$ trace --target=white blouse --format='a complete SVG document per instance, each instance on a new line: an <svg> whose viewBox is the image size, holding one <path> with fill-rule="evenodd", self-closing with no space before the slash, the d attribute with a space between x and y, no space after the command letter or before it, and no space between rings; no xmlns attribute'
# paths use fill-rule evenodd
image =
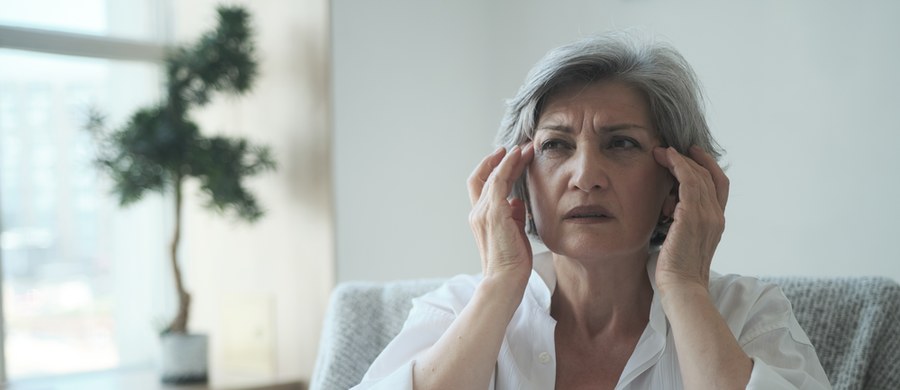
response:
<svg viewBox="0 0 900 390"><path fill-rule="evenodd" d="M791 305L777 285L762 282L754 278L712 273L710 279L709 290L714 303L745 352L751 357L754 363L747 389L831 389L830 385L811 343L794 316ZM554 389L556 376L554 333L556 321L550 315L551 298L556 285L556 276L550 252L535 255L534 267L521 303L507 328L490 389ZM353 389L412 389L413 367L418 356L436 343L474 295L480 276L462 275L451 279L438 289L413 300L413 307L401 331L372 364L361 383ZM684 389L673 336L658 296L654 294L648 323L621 375L615 389ZM655 271L657 252L648 260L647 271L655 293Z"/></svg>

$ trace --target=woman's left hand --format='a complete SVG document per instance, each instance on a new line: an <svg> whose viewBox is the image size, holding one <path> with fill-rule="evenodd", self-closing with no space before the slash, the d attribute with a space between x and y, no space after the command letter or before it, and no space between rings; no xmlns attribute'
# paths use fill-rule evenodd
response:
<svg viewBox="0 0 900 390"><path fill-rule="evenodd" d="M754 363L740 345L715 305L708 289L711 261L724 229L724 212L729 190L729 180L714 158L695 145L689 149L689 158L673 149L654 148L654 156L658 162L669 170L678 182L678 202L675 206L673 221L659 254L655 276L663 310L670 324L680 364L684 388L696 389L746 388Z"/></svg>
<svg viewBox="0 0 900 390"><path fill-rule="evenodd" d="M657 286L662 292L672 289L687 286L700 286L707 290L712 258L724 230L724 210L727 202L729 189L729 180L714 158L697 146L692 146L689 151L690 158L681 154L673 148L654 148L654 156L657 162L668 169L678 182L678 199L667 236L660 250L655 275Z"/></svg>

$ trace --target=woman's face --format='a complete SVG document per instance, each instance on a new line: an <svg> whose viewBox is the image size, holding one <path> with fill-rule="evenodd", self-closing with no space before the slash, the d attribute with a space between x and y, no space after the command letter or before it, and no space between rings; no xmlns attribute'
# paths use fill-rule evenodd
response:
<svg viewBox="0 0 900 390"><path fill-rule="evenodd" d="M653 158L653 148L660 145L656 130L652 126L646 101L635 89L617 81L602 81L585 85L578 85L562 89L548 98L540 115L534 138L536 153L527 173L532 215L539 235L546 246L555 253L575 258L627 255L647 250L651 236L665 206L669 216L675 205L674 178Z"/></svg>

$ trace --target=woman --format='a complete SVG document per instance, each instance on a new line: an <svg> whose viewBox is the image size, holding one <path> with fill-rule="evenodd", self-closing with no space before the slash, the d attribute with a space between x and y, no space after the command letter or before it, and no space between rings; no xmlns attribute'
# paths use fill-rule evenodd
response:
<svg viewBox="0 0 900 390"><path fill-rule="evenodd" d="M510 101L498 137L501 148L481 161L468 182L473 209L469 217L482 259L483 275L454 277L438 290L416 299L406 325L372 365L358 388L411 389L614 389L814 389L831 388L811 344L792 313L790 304L777 287L751 278L710 274L710 264L723 230L729 181L717 162L719 153L705 121L698 84L690 67L674 49L664 45L639 43L626 36L613 34L571 43L547 54L530 73L516 97ZM527 233L542 241L550 251L533 255Z"/></svg>

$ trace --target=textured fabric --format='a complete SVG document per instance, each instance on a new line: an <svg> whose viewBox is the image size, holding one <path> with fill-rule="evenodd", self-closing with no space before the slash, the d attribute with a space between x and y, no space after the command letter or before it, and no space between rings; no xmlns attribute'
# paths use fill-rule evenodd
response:
<svg viewBox="0 0 900 390"><path fill-rule="evenodd" d="M338 286L333 292L324 325L314 373L310 385L310 389L335 390L346 390L358 384L372 362L390 341L397 335L408 315L413 299L439 287L445 280L415 280L382 284L368 283L346 283Z"/></svg>
<svg viewBox="0 0 900 390"><path fill-rule="evenodd" d="M900 285L890 279L880 278L849 278L827 279L791 278L763 278L781 286L786 296L792 301L795 315L816 348L819 358L835 389L900 389L900 326L898 316L900 308ZM382 284L364 283L345 283L334 290L329 308L311 388L315 390L348 389L358 383L375 357L398 333L412 305L411 299L437 288L443 283L439 280L405 281Z"/></svg>
<svg viewBox="0 0 900 390"><path fill-rule="evenodd" d="M831 388L809 340L793 315L790 303L777 286L752 278L712 273L708 287L711 300L745 352L754 359L749 390L826 390ZM520 305L509 322L499 351L492 390L544 390L554 388L557 376L555 339L556 321L550 314L551 302L557 283L551 252L535 254L533 270ZM480 275L461 275L451 279L438 289L414 300L412 309L400 332L373 362L360 384L353 390L412 390L412 361L438 341L470 302L481 280ZM683 385L674 335L670 330L658 294L654 294L649 310L649 320L618 380L616 389L683 390ZM653 252L645 267L652 288L656 292L655 275L658 252Z"/></svg>
<svg viewBox="0 0 900 390"><path fill-rule="evenodd" d="M766 278L770 281L780 285L788 298L792 301L796 317L809 336L834 389L900 390L900 285L891 279L874 277L861 278L812 279L808 278Z"/></svg>

